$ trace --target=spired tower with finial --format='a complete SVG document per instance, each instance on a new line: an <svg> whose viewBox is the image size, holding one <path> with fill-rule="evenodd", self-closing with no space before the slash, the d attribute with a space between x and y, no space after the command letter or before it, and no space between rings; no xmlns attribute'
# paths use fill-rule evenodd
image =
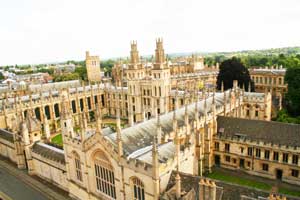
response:
<svg viewBox="0 0 300 200"><path fill-rule="evenodd" d="M131 44L130 59L129 68L132 69L136 69L141 68L139 57L139 53L137 47L137 41L132 41Z"/></svg>
<svg viewBox="0 0 300 200"><path fill-rule="evenodd" d="M86 63L87 75L88 81L93 82L100 82L101 80L100 60L99 56L90 56L89 51L86 51Z"/></svg>
<svg viewBox="0 0 300 200"><path fill-rule="evenodd" d="M128 94L129 98L128 100L129 108L128 106L129 118L129 124L132 125L136 122L143 121L144 116L143 114L142 103L142 99L141 97L143 88L141 83L144 79L146 75L146 70L143 65L144 64L140 62L139 53L137 47L137 41L132 41L131 44L130 58L127 71L126 72L126 77L128 81L127 83L128 87Z"/></svg>
<svg viewBox="0 0 300 200"><path fill-rule="evenodd" d="M156 47L155 54L154 69L162 69L166 68L166 61L163 45L163 40L162 38L158 38L157 40L156 38Z"/></svg>
<svg viewBox="0 0 300 200"><path fill-rule="evenodd" d="M171 88L171 84L170 69L166 60L163 45L163 39L159 37L156 41L155 59L152 71L152 81L151 85L153 93L152 92L154 98L153 100L155 101L153 105L157 105L153 107L152 113L155 114L164 113L168 112L169 99ZM155 107L157 107L157 110L155 110Z"/></svg>

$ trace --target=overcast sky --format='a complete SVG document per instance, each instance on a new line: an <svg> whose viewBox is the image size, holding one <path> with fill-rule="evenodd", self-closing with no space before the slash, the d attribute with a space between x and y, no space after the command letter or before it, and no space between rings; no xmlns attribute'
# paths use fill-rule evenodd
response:
<svg viewBox="0 0 300 200"><path fill-rule="evenodd" d="M104 0L0 0L0 65L15 64L27 64L71 60L84 60L85 51L89 50L91 54L99 55L100 59L112 57L128 56L130 48L130 40L137 40L140 54L153 54L155 47L155 38L163 36L166 53L206 51L226 51L283 47L300 45L300 0Z"/></svg>

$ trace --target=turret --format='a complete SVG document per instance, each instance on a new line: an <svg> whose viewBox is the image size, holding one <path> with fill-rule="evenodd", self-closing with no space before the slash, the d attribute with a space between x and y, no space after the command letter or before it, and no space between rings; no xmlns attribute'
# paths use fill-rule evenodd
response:
<svg viewBox="0 0 300 200"><path fill-rule="evenodd" d="M156 41L155 59L154 68L155 69L163 69L165 64L165 55L163 47L163 42L162 38L158 38Z"/></svg>
<svg viewBox="0 0 300 200"><path fill-rule="evenodd" d="M137 68L137 65L140 61L139 60L139 53L137 49L137 41L132 41L131 44L130 59L130 65L128 65L132 68Z"/></svg>

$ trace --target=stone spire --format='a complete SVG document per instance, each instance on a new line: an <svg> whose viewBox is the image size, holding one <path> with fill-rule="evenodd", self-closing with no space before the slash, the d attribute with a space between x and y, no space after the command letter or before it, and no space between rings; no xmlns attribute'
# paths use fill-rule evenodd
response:
<svg viewBox="0 0 300 200"><path fill-rule="evenodd" d="M154 199L158 199L160 193L159 184L160 179L159 170L159 156L158 154L157 139L155 135L153 139L152 152L152 173L154 185Z"/></svg>
<svg viewBox="0 0 300 200"><path fill-rule="evenodd" d="M196 91L195 106L195 117L196 125L196 129L198 129L199 121L199 112L198 108L199 94L197 89L194 91Z"/></svg>
<svg viewBox="0 0 300 200"><path fill-rule="evenodd" d="M102 115L101 110L100 103L99 101L96 105L96 133L98 134L102 134Z"/></svg>
<svg viewBox="0 0 300 200"><path fill-rule="evenodd" d="M223 115L226 116L226 109L227 103L226 92L224 92L224 97L223 102L224 100L223 105Z"/></svg>
<svg viewBox="0 0 300 200"><path fill-rule="evenodd" d="M81 128L80 133L81 141L84 141L86 137L86 132L88 127L87 123L87 119L86 112L83 112L81 115L81 121L80 125L81 123Z"/></svg>
<svg viewBox="0 0 300 200"><path fill-rule="evenodd" d="M72 116L69 103L68 96L68 92L65 90L64 89L61 93L61 114L60 112L61 120L61 127L62 135L64 136L68 136L73 138L75 136L73 127Z"/></svg>
<svg viewBox="0 0 300 200"><path fill-rule="evenodd" d="M176 132L177 130L177 122L176 115L176 111L178 108L178 88L176 83L175 101L174 104L173 120L172 123L173 121L173 131Z"/></svg>
<svg viewBox="0 0 300 200"><path fill-rule="evenodd" d="M70 110L70 108L68 98L68 94L66 90L63 90L61 94L61 115L60 113L61 119L67 119L71 117L72 117Z"/></svg>
<svg viewBox="0 0 300 200"><path fill-rule="evenodd" d="M116 127L117 137L116 137L118 149L118 153L119 157L122 157L123 155L123 146L122 142L121 129L120 111L119 102L117 102L116 105L117 116L116 119ZM117 92L117 87L116 90Z"/></svg>
<svg viewBox="0 0 300 200"><path fill-rule="evenodd" d="M221 92L224 92L224 82L222 80L221 85Z"/></svg>
<svg viewBox="0 0 300 200"><path fill-rule="evenodd" d="M188 126L189 124L188 108L187 97L187 88L185 88L184 95L185 110L184 121L185 121L185 125Z"/></svg>
<svg viewBox="0 0 300 200"><path fill-rule="evenodd" d="M162 130L160 120L160 113L156 113L158 114L157 117L157 143L160 144L161 143L162 135Z"/></svg>
<svg viewBox="0 0 300 200"><path fill-rule="evenodd" d="M21 130L22 136L22 141L23 141L25 145L29 145L30 144L29 131L25 120L22 120Z"/></svg>
<svg viewBox="0 0 300 200"><path fill-rule="evenodd" d="M248 85L248 92L251 92L251 82L249 80Z"/></svg>
<svg viewBox="0 0 300 200"><path fill-rule="evenodd" d="M204 118L206 124L207 116L207 98L205 93L204 98Z"/></svg>
<svg viewBox="0 0 300 200"><path fill-rule="evenodd" d="M44 114L44 132L46 140L49 140L50 138L50 129L48 120L46 114Z"/></svg>
<svg viewBox="0 0 300 200"><path fill-rule="evenodd" d="M176 181L176 197L178 200L181 196L181 178L179 172L177 171L175 179Z"/></svg>

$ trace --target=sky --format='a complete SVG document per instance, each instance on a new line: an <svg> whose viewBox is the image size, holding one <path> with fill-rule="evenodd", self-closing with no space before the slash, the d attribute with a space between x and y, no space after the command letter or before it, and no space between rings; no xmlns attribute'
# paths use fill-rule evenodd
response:
<svg viewBox="0 0 300 200"><path fill-rule="evenodd" d="M91 55L99 55L101 59L128 56L130 49L130 41L137 40L140 55L146 55L153 54L155 49L155 38L163 37L165 53L227 51L272 48L292 46L300 46L300 0L0 0L0 65L31 64L45 63L70 60L84 60L85 51L89 50Z"/></svg>

